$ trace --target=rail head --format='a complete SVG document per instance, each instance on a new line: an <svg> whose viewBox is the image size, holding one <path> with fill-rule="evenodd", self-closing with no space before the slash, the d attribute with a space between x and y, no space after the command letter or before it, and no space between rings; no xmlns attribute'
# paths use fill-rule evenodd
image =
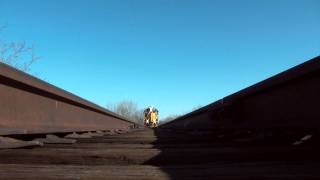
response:
<svg viewBox="0 0 320 180"><path fill-rule="evenodd" d="M21 84L41 90L56 96L57 97L59 97L70 100L77 104L82 105L98 112L105 114L107 114L116 118L131 122L131 121L100 106L80 97L72 93L55 86L38 78L12 67L6 64L0 62L0 77L5 78L9 81L14 81Z"/></svg>
<svg viewBox="0 0 320 180"><path fill-rule="evenodd" d="M8 102L2 102L1 106L7 106L6 103L10 104L11 109L1 110L1 123L0 128L7 131L7 129L13 129L17 126L19 126L25 123L22 118L28 117L31 122L34 120L30 117L37 119L36 124L41 124L45 121L48 121L48 125L46 125L45 129L40 129L36 131L45 131L50 129L50 123L57 123L64 116L60 114L66 113L65 118L76 118L79 120L74 120L75 124L78 121L83 129L87 129L84 121L78 119L85 119L79 114L83 113L89 120L92 124L91 127L98 127L100 122L106 126L106 123L102 122L103 117L109 117L110 123L117 124L114 120L122 121L126 124L130 124L134 125L135 123L126 118L119 115L80 97L55 86L3 63L0 63L0 85L2 85L0 91L1 97ZM57 110L52 104L55 102L61 102L62 104L61 108ZM24 117L17 112L13 114L12 110L17 108L21 108L14 111L24 111ZM47 105L46 109L41 110L41 102ZM57 124L62 126L67 123L62 121ZM14 127L7 128L11 123L15 123ZM15 92L7 92L11 88ZM30 112L39 110L38 115L34 112ZM29 103L25 101L21 99L28 99ZM47 112L48 115L39 114ZM91 115L95 117L90 121ZM45 115L48 119L43 119ZM69 122L71 127L72 122ZM34 98L36 101L32 102ZM53 112L56 115L52 115ZM16 128L21 129L22 127ZM57 130L56 126L54 129ZM117 123L120 124L124 123Z"/></svg>

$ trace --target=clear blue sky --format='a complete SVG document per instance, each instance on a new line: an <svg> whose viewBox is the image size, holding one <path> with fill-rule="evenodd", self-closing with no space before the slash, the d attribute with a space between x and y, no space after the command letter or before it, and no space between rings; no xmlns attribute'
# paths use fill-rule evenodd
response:
<svg viewBox="0 0 320 180"><path fill-rule="evenodd" d="M1 33L2 39L14 41L23 40L36 45L36 52L41 58L33 67L32 72L37 74L51 83L103 106L124 100L133 100L142 108L150 104L158 107L162 117L172 114L181 114L186 113L196 106L205 105L305 61L320 54L320 0L314 0L232 0L191 0L46 0L0 0L0 23L9 25L6 31Z"/></svg>

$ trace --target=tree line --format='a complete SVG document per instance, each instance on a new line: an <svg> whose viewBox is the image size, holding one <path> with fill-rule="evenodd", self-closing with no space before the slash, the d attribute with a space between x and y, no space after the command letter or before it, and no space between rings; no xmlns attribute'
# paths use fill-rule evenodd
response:
<svg viewBox="0 0 320 180"><path fill-rule="evenodd" d="M120 101L122 102L107 105L107 109L108 109L113 112L127 118L128 119L138 124L143 125L144 123L144 109L140 109L136 103L132 101ZM174 115L170 115L164 118L160 118L160 124L163 124L171 121L181 116L182 115L176 114L172 114ZM200 106L198 106L194 108L191 110L193 111L202 107ZM161 115L161 111L160 109L160 113Z"/></svg>

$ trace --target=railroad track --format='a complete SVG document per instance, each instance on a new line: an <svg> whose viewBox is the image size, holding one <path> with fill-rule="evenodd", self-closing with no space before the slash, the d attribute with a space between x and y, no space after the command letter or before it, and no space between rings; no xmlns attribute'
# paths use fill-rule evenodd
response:
<svg viewBox="0 0 320 180"><path fill-rule="evenodd" d="M276 144L267 140L255 142L251 140L240 142L233 138L224 139L209 132L198 133L196 137L193 132L174 132L162 129L139 129L121 134L107 135L98 137L84 138L77 139L77 144L48 144L44 146L30 149L10 149L0 150L0 179L120 179L244 179L304 179L309 178L319 179L320 156L315 145L319 139L315 138L302 146L294 146L292 140L287 138L278 139Z"/></svg>
<svg viewBox="0 0 320 180"><path fill-rule="evenodd" d="M215 178L222 179L320 179L320 158L319 154L320 126L320 112L318 106L320 99L320 56L307 62L236 93L154 129L142 128L129 120L61 89L0 63L0 136L0 169L0 179L211 179Z"/></svg>

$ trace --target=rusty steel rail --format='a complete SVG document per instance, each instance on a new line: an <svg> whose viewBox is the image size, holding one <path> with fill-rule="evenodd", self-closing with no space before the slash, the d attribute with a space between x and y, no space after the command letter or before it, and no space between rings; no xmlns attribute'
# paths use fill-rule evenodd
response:
<svg viewBox="0 0 320 180"><path fill-rule="evenodd" d="M319 109L320 97L320 56L308 61L254 85L240 91L217 101L204 107L176 119L161 126L163 128L188 129L197 129L256 128L264 129L273 128L320 128L320 113Z"/></svg>
<svg viewBox="0 0 320 180"><path fill-rule="evenodd" d="M0 63L0 135L21 134L55 133L70 132L93 131L100 130L123 129L127 129L132 128L135 124L127 119L109 111L108 110L68 92L27 74L21 71L15 69L5 64Z"/></svg>

